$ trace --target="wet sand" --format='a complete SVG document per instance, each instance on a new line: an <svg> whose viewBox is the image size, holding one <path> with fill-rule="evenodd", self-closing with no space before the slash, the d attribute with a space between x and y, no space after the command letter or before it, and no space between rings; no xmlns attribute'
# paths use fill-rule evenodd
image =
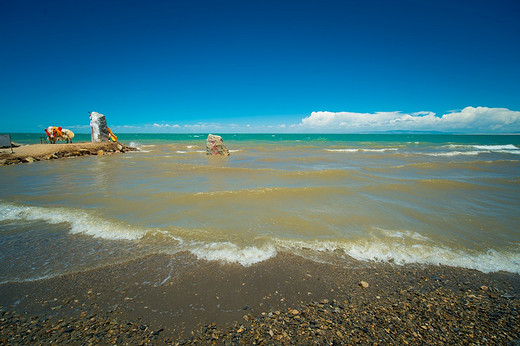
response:
<svg viewBox="0 0 520 346"><path fill-rule="evenodd" d="M81 142L79 143L51 144L32 144L13 148L13 153L10 149L0 149L0 165L6 165L22 163L31 163L36 161L57 159L59 158L80 156L109 154L117 152L133 151L138 150L124 144L116 142Z"/></svg>
<svg viewBox="0 0 520 346"><path fill-rule="evenodd" d="M486 274L473 270L440 266L397 266L386 264L352 261L347 265L338 266L310 261L294 255L284 254L249 267L198 260L188 252L174 255L154 255L120 264L44 280L0 285L0 343L68 342L93 344L102 343L138 344L201 343L313 344L352 343L414 344L425 343L441 344L448 343L507 344L520 342L520 275L506 273Z"/></svg>

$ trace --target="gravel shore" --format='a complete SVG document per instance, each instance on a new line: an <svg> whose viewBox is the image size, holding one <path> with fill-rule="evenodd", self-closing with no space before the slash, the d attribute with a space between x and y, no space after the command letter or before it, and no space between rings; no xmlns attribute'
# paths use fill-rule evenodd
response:
<svg viewBox="0 0 520 346"><path fill-rule="evenodd" d="M97 344L263 344L485 344L520 345L520 279L517 274L503 273L485 274L474 270L437 266L400 266L352 261L350 265L340 266L310 261L294 255L284 254L249 267L198 260L187 252L174 255L156 255L91 270L33 282L0 284L0 344L48 344L52 343Z"/></svg>
<svg viewBox="0 0 520 346"><path fill-rule="evenodd" d="M520 308L519 301L498 290L474 292L470 290L457 292L440 288L433 291L424 293L413 289L404 291L399 299L390 299L378 298L374 301L347 300L342 301L325 299L321 301L315 301L284 310L272 310L256 315L246 314L243 321L223 330L218 329L214 324L201 327L191 338L182 341L186 343L209 343L217 340L224 343L274 344L397 344L401 345L416 344L520 344L520 334L519 319Z"/></svg>

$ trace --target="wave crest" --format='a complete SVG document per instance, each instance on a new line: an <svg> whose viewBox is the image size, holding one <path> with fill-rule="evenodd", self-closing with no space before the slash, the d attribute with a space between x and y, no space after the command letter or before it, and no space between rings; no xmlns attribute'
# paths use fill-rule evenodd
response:
<svg viewBox="0 0 520 346"><path fill-rule="evenodd" d="M67 208L55 207L44 207L20 206L8 203L2 203L0 206L0 221L9 220L41 220L53 224L66 223L70 224L70 233L75 234L84 234L96 237L113 240L123 239L126 240L134 240L141 239L147 232L147 230L137 229L130 226L100 218L84 211Z"/></svg>

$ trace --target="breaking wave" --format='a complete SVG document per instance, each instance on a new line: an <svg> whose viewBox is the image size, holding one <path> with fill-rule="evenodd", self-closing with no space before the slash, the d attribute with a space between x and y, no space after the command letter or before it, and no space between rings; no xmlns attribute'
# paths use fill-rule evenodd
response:
<svg viewBox="0 0 520 346"><path fill-rule="evenodd" d="M447 246L438 245L419 235L419 240L403 242L401 236L395 236L401 240L392 241L384 240L333 241L312 241L306 242L278 241L279 250L284 249L293 253L306 249L321 253L340 253L360 261L369 261L387 263L392 263L398 265L414 264L431 265L444 265L478 270L485 273L503 271L520 274L520 258L518 254L519 248L515 251L506 251L494 249L489 249L482 253L459 249L454 249ZM412 238L418 235L414 234Z"/></svg>
<svg viewBox="0 0 520 346"><path fill-rule="evenodd" d="M446 156L457 156L461 155L466 156L475 156L481 154L479 153L484 153L481 151L452 151L448 152L430 153L425 153L425 155L432 156L441 156L439 157Z"/></svg>
<svg viewBox="0 0 520 346"><path fill-rule="evenodd" d="M448 152L428 153L425 155L434 156L446 156L469 155L477 155L481 153L492 153L513 154L520 155L520 148L512 144L502 145L472 145L451 144L443 147L453 150Z"/></svg>
<svg viewBox="0 0 520 346"><path fill-rule="evenodd" d="M280 252L288 252L315 260L319 260L333 256L344 258L350 257L357 260L392 263L398 265L413 264L436 265L444 265L474 269L484 272L506 271L520 274L520 244L516 243L510 249L493 249L478 250L452 247L447 243L440 243L418 232L407 230L387 230L374 227L352 239L343 238L302 240L281 238L274 236L264 236L251 239L231 240L224 236L222 240L216 241L212 239L212 232L208 231L202 238L196 230L173 228L164 229L150 228L136 228L129 225L104 219L90 212L70 208L25 206L0 202L0 221L8 221L12 222L41 220L51 224L67 223L71 234L82 234L111 241L123 240L143 243L135 248L142 248L143 253L175 253L181 251L188 251L200 259L228 263L235 263L245 266L250 266L274 257Z"/></svg>
<svg viewBox="0 0 520 346"><path fill-rule="evenodd" d="M519 148L512 144L502 145L456 145L452 144L447 146L449 148L472 148L482 150L496 151L499 150L520 150L520 148Z"/></svg>
<svg viewBox="0 0 520 346"><path fill-rule="evenodd" d="M117 240L121 239L128 240L137 240L142 238L147 232L147 230L137 229L131 227L127 225L116 222L109 221L91 214L84 211L66 208L51 208L28 206L20 206L8 203L0 203L0 221L9 220L26 220L30 221L39 220L54 224L66 223L70 224L70 233L75 234L84 234L111 240Z"/></svg>
<svg viewBox="0 0 520 346"><path fill-rule="evenodd" d="M400 149L396 148L380 148L376 149L362 148L345 148L341 149L324 149L325 151L334 152L380 152L393 151L397 151Z"/></svg>
<svg viewBox="0 0 520 346"><path fill-rule="evenodd" d="M221 261L231 263L238 263L244 266L249 266L253 264L261 262L276 256L277 252L274 246L268 245L260 247L252 246L248 246L241 248L234 244L229 242L222 242L218 243L212 243L201 245L189 251L198 257L196 258L214 261Z"/></svg>

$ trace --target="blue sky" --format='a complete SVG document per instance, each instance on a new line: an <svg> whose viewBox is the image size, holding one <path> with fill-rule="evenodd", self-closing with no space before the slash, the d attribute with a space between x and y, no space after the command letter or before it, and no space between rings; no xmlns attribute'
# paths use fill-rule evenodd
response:
<svg viewBox="0 0 520 346"><path fill-rule="evenodd" d="M110 127L116 132L357 132L395 130L433 130L487 133L520 132L520 25L518 19L519 1L444 0L272 1L197 1L126 1L68 0L46 1L7 0L0 2L0 102L2 114L1 132L38 132L50 125L67 127L78 132L89 132L89 110L105 114Z"/></svg>

